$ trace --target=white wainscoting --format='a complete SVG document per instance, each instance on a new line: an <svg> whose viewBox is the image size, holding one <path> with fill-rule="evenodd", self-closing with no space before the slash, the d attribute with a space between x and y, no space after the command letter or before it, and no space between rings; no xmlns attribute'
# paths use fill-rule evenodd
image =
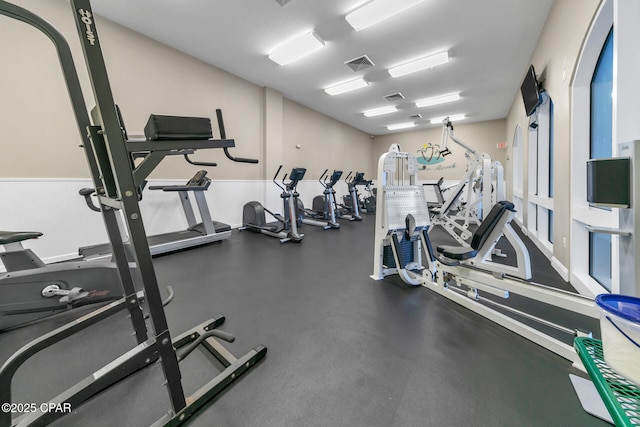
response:
<svg viewBox="0 0 640 427"><path fill-rule="evenodd" d="M77 191L84 187L92 187L91 181L82 179L15 179L1 178L0 183L0 229L12 231L38 231L44 234L42 238L25 242L25 246L31 249L47 263L75 258L79 247L106 242L107 238L101 215L89 209ZM274 212L282 213L282 202L279 196L280 191L271 181L214 180L206 194L212 218L238 228L242 221L242 208L245 203L252 200L258 201ZM186 228L186 221L177 195L168 192L145 190L140 206L147 234L152 235ZM310 207L314 196L322 193L323 188L316 180L299 182L298 191L305 206ZM165 185L184 184L186 180L150 180L148 185ZM346 184L340 182L336 187L339 198L346 193Z"/></svg>

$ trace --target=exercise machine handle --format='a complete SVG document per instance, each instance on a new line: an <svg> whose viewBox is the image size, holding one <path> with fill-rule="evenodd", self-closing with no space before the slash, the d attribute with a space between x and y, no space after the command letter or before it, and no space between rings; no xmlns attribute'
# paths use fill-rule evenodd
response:
<svg viewBox="0 0 640 427"><path fill-rule="evenodd" d="M325 185L326 179L323 182L323 177L324 179L328 172L328 169L325 169L325 170L321 176L318 181L319 181L321 185L326 188L326 183Z"/></svg>
<svg viewBox="0 0 640 427"><path fill-rule="evenodd" d="M190 164L197 166L216 167L218 163L212 162L207 162L197 161L191 160L188 156L188 154L184 154L184 157L186 161ZM225 150L226 152L226 147Z"/></svg>
<svg viewBox="0 0 640 427"><path fill-rule="evenodd" d="M224 152L226 157L234 162L247 163L257 164L259 159L255 159L236 157L230 154L227 147L223 147ZM226 139L226 133L223 120L222 113L221 109L216 109L216 113L221 139Z"/></svg>
<svg viewBox="0 0 640 427"><path fill-rule="evenodd" d="M236 337L226 332L213 329L201 335L188 345L183 348L177 350L176 354L178 361L182 361L196 348L204 341L211 337L216 337L228 342L234 342Z"/></svg>
<svg viewBox="0 0 640 427"><path fill-rule="evenodd" d="M259 163L258 159L244 158L232 156L229 152L227 147L223 147L224 152L227 158L235 162L246 163L256 164Z"/></svg>
<svg viewBox="0 0 640 427"><path fill-rule="evenodd" d="M95 189L93 188L83 188L79 190L79 194L85 198L85 201L88 207L92 210L97 212L101 212L100 208L97 207L93 202L91 195L95 193Z"/></svg>
<svg viewBox="0 0 640 427"><path fill-rule="evenodd" d="M280 165L276 172L272 181L282 190L284 191L285 190L276 180L277 177L282 168L283 165ZM285 177L286 179L286 175L285 173ZM284 182L284 177L283 180Z"/></svg>

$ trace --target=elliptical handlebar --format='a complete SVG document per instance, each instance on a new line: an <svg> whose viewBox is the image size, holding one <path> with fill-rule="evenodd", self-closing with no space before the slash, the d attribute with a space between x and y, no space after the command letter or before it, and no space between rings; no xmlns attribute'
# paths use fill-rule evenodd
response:
<svg viewBox="0 0 640 427"><path fill-rule="evenodd" d="M345 181L348 183L353 171L350 171L346 177L345 176Z"/></svg>
<svg viewBox="0 0 640 427"><path fill-rule="evenodd" d="M321 185L325 188L327 188L326 181L326 180L328 177L327 172L328 174L328 169L325 169L325 170L321 176L318 181L319 181ZM323 178L325 178L324 180L323 182Z"/></svg>
<svg viewBox="0 0 640 427"><path fill-rule="evenodd" d="M277 177L282 168L283 165L280 165L275 174L272 180L282 191L285 191L285 188L280 185L276 180ZM286 178L287 174L285 173L283 180L283 185L284 183L284 179Z"/></svg>

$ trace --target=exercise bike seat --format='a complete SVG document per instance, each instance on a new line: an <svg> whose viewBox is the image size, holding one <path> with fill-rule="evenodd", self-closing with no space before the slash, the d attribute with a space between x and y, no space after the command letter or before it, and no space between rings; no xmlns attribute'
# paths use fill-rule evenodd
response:
<svg viewBox="0 0 640 427"><path fill-rule="evenodd" d="M31 239L37 238L43 235L42 233L38 232L24 232L4 231L0 231L0 245L4 245L23 241Z"/></svg>

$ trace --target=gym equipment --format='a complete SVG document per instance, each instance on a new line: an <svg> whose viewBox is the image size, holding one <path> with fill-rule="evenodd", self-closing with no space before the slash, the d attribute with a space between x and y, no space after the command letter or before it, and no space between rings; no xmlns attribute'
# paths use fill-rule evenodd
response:
<svg viewBox="0 0 640 427"><path fill-rule="evenodd" d="M472 236L471 247L461 246L440 246L433 252L426 228L430 226L423 188L415 186L417 171L417 162L412 154L402 152L395 143L378 161L378 184L381 195L376 219L373 280L381 280L390 275L397 274L406 284L424 286L542 346L579 366L581 362L572 346L540 330L534 328L528 323L534 323L573 336L580 336L589 334L579 328L568 328L506 304L511 294L579 314L585 318L600 318L593 299L540 284L531 281L531 267L527 248L510 224L515 214L513 204L502 200L492 207ZM496 262L492 258L496 244L504 235L516 253L514 266Z"/></svg>
<svg viewBox="0 0 640 427"><path fill-rule="evenodd" d="M212 220L205 194L211 184L211 179L206 176L207 170L200 170L184 185L152 186L146 187L151 190L160 190L166 192L174 192L178 194L188 226L183 230L148 236L148 241L152 256L160 254L208 244L230 238L232 228L227 224ZM145 128L145 140L159 142L173 136L177 139L193 139L199 137L207 139L212 137L211 121L206 118L183 118L171 116L162 116L152 114ZM79 249L79 254L86 259L103 257L111 253L111 247L108 243L83 247ZM195 149L180 148L168 151L163 155L183 155L188 163L198 166L216 167L217 163L195 161L188 157L196 151ZM139 158L146 162L150 162L154 168L162 158L144 150L131 152L132 161ZM237 163L259 163L256 159L234 157L228 152L229 147L234 147L235 143L231 141L230 145L221 145L227 158ZM80 194L84 196L87 204L93 211L100 211L92 202L92 189L81 189ZM222 140L226 140L226 133L221 109L217 109L216 113L219 130ZM190 192L196 201L201 222L197 222L190 198ZM127 135L126 128L119 108L116 108L122 132ZM141 182L141 189L146 186L146 180Z"/></svg>
<svg viewBox="0 0 640 427"><path fill-rule="evenodd" d="M401 152L398 144L393 144L387 153L380 158L379 165L378 185L382 189L383 196L376 217L376 234L374 254L374 271L371 277L378 280L390 275L397 274L407 283L413 285L422 284L426 279L425 274L430 279L435 266L435 258L428 235L430 219L424 192L421 187L416 185L419 170L416 158L410 154Z"/></svg>
<svg viewBox="0 0 640 427"><path fill-rule="evenodd" d="M304 168L293 168L289 176L289 182L285 182L287 173L283 177L281 186L276 180L283 166L280 165L274 176L273 181L282 191L280 196L283 202L283 208L284 216L270 211L259 202L255 201L250 201L243 206L243 225L240 230L247 229L251 231L264 234L273 237L279 238L281 243L289 242L300 243L305 235L298 232L297 194L296 189L298 182L303 179L306 169ZM266 222L265 212L269 213L276 221L271 223Z"/></svg>
<svg viewBox="0 0 640 427"><path fill-rule="evenodd" d="M452 188L448 196L439 208L431 207L433 226L441 225L460 245L469 246L468 242L473 233L469 228L470 224L479 225L483 217L483 213L487 213L495 203L505 198L503 171L502 165L498 162L492 162L490 156L486 153L479 153L454 136L453 125L447 116L443 121L443 126L441 155L445 156L451 153L446 142L450 139L465 149L465 157L467 161L467 170L456 186ZM466 188L466 198L464 202L460 201Z"/></svg>
<svg viewBox="0 0 640 427"><path fill-rule="evenodd" d="M352 174L351 170L345 179L348 187L348 194L343 196L343 204L336 203L335 207L337 216L342 219L346 219L350 221L362 221L362 216L360 215L358 202L352 202L358 200L358 193L355 184L356 180L356 176L361 174L357 172L353 179L350 180Z"/></svg>
<svg viewBox="0 0 640 427"><path fill-rule="evenodd" d="M13 354L0 368L0 401L10 405L13 376L24 362L46 348L122 310L128 311L137 345L113 361L57 396L46 400L50 404L67 404L76 411L81 404L122 379L147 366L159 362L166 381L165 385L172 408L159 419L156 425L176 426L182 424L227 386L265 357L266 347L258 346L240 358L235 357L216 340L234 341L233 335L215 329L225 321L224 317L215 317L173 338L170 333L140 212L139 200L142 182L166 154L172 150L229 147L234 141L205 139L128 142L120 127L90 3L86 0L70 0L96 104L93 110L93 124L89 118L68 43L55 28L33 13L5 1L0 0L0 13L33 26L47 35L56 47L86 156L109 239L124 297L32 341ZM200 345L221 364L224 370L189 397L185 397L179 363ZM0 426L27 425L48 425L65 415L59 411L46 411L41 404L36 410L13 419L10 411L0 411ZM143 163L132 165L130 153L148 151ZM151 330L149 334L140 302L143 295L146 301ZM128 256L137 266L138 283L145 291L137 291ZM119 218L128 235L127 248L123 242ZM122 219L116 212L123 211Z"/></svg>
<svg viewBox="0 0 640 427"><path fill-rule="evenodd" d="M334 190L326 185L328 183L322 182L323 178L327 175L328 169L326 169L319 179L320 184L324 186L325 189L322 196L315 196L313 203L316 204L315 199L318 197L322 198L322 209L318 211L314 209L306 209L302 201L296 195L296 204L298 212L298 222L309 225L321 227L325 230L332 229L339 229L340 224L336 222L335 213L333 208Z"/></svg>
<svg viewBox="0 0 640 427"><path fill-rule="evenodd" d="M361 219L360 215L364 210L368 213L375 213L376 207L376 198L375 189L371 190L372 181L364 179L364 172L356 172L351 180L349 180L352 174L350 171L345 180L348 186L348 194L343 196L343 203L342 207L346 209L347 212ZM367 197L361 197L357 187L363 185L368 195Z"/></svg>
<svg viewBox="0 0 640 427"><path fill-rule="evenodd" d="M7 271L0 274L0 331L22 325L29 322L80 306L116 300L122 297L122 290L119 280L115 263L103 261L87 262L81 261L58 263L46 265L33 251L24 248L22 242L43 236L41 232L26 232L0 231L0 245L5 251L0 253L0 260Z"/></svg>
<svg viewBox="0 0 640 427"><path fill-rule="evenodd" d="M336 228L340 227L336 220L336 203L334 186L340 179L343 171L334 170L330 178L327 174L328 168L319 179L320 184L324 187L323 195L315 196L312 203L312 208L316 215L322 215L323 219L327 220L331 223L336 224Z"/></svg>

